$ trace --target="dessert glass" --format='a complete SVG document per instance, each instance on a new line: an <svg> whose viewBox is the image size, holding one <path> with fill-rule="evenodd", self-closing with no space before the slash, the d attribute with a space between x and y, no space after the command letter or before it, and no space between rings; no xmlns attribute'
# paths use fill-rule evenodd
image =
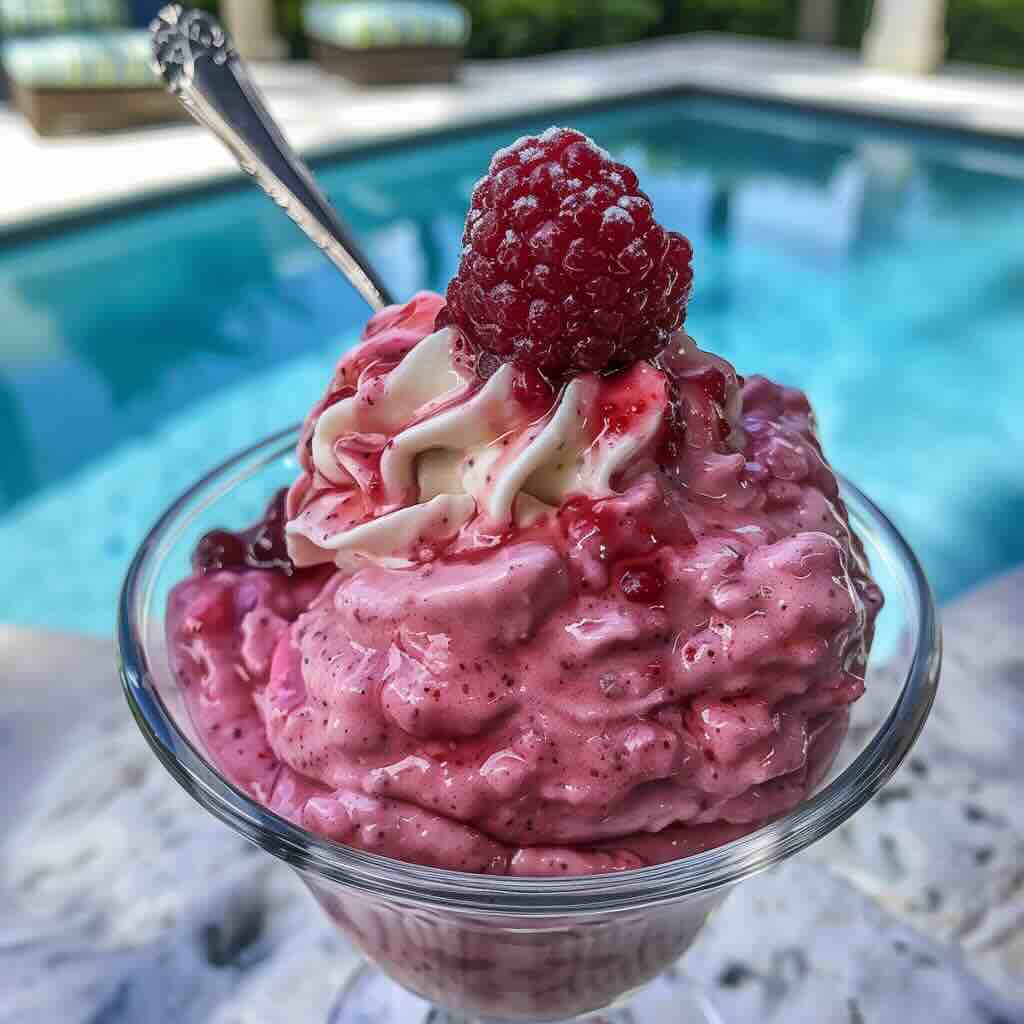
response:
<svg viewBox="0 0 1024 1024"><path fill-rule="evenodd" d="M172 775L202 806L245 838L292 866L337 926L365 953L369 961L349 981L331 1018L332 1024L416 1024L569 1021L693 1024L719 1019L697 988L673 968L732 885L800 851L840 825L880 789L910 750L926 719L936 691L941 655L940 634L929 586L912 551L886 517L854 485L840 481L852 525L862 538L887 601L867 676L868 694L881 714L864 723L855 704L849 736L828 781L800 807L747 836L704 853L649 868L586 877L516 878L469 874L402 863L322 839L273 814L231 784L203 754L166 655L164 610L169 589L189 572L189 556L200 535L216 527L236 528L257 518L269 495L295 478L298 427L271 437L218 467L170 506L143 542L128 572L120 601L118 639L122 682L134 717L156 755Z"/></svg>

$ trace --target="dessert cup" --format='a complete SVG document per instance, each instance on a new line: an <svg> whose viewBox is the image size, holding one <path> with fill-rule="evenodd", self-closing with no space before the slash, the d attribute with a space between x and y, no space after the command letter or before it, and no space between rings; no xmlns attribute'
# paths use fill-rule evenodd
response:
<svg viewBox="0 0 1024 1024"><path fill-rule="evenodd" d="M166 655L164 615L169 588L189 573L189 554L200 536L214 527L237 527L256 518L270 494L296 477L297 427L275 435L224 463L171 505L140 546L126 578L120 603L118 633L121 676L129 705L146 739L167 770L202 806L248 840L292 866L333 921L368 956L367 964L349 981L331 1018L334 1024L580 1021L691 1024L718 1019L710 1005L674 966L733 885L807 847L840 825L879 790L910 750L924 723L935 695L940 665L940 635L929 587L913 552L885 516L854 485L840 481L852 525L863 541L887 601L868 672L868 699L855 706L850 733L828 780L799 808L742 838L701 854L648 868L584 877L533 878L475 875L414 865L370 854L325 840L271 813L224 778L203 754Z"/></svg>

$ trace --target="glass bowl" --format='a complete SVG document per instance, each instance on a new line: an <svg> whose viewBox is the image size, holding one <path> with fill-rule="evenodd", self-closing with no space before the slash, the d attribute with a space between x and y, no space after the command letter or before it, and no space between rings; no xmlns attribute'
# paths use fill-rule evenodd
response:
<svg viewBox="0 0 1024 1024"><path fill-rule="evenodd" d="M131 710L150 746L173 777L210 813L297 872L331 918L372 961L351 979L332 1017L333 1024L497 1021L632 1020L678 1024L718 1019L702 997L673 967L731 886L809 846L839 826L879 790L911 749L933 703L939 674L941 639L930 589L913 552L885 516L854 485L840 481L853 525L863 541L886 599L868 672L868 696L855 706L849 737L828 780L804 805L750 834L710 851L654 867L586 877L516 878L469 874L404 863L324 840L273 814L228 782L204 756L170 667L165 644L165 606L169 588L189 573L189 556L200 535L215 527L239 527L257 519L270 494L296 477L297 427L270 437L216 469L170 506L142 543L126 576L119 609L118 642L122 681ZM637 991L661 974L658 985Z"/></svg>

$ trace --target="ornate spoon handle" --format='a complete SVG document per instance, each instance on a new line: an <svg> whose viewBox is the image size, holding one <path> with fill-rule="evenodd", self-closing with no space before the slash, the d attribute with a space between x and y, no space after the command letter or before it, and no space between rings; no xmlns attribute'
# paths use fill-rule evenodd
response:
<svg viewBox="0 0 1024 1024"><path fill-rule="evenodd" d="M221 26L205 11L187 10L177 3L165 6L151 26L155 69L192 117L212 131L232 151L240 165L334 263L375 310L393 301L351 234L316 183L307 165L297 156L270 115L245 66Z"/></svg>

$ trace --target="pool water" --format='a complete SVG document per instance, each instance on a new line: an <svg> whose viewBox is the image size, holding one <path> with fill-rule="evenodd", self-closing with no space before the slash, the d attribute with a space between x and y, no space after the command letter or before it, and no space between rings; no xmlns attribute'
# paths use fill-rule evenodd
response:
<svg viewBox="0 0 1024 1024"><path fill-rule="evenodd" d="M742 373L761 372L806 389L818 411L825 447L836 467L860 483L907 533L943 599L1024 558L1024 402L1024 147L704 97L679 97L572 116L573 122L636 168L662 222L692 236L698 276L688 326L699 341L731 358ZM366 315L361 302L320 254L262 196L245 186L0 248L0 428L5 439L0 471L0 542L7 570L0 584L0 622L108 631L121 576L138 540L170 498L232 451L301 416ZM399 296L424 286L442 289L455 264L469 190L497 146L544 121L323 165L318 173Z"/></svg>

